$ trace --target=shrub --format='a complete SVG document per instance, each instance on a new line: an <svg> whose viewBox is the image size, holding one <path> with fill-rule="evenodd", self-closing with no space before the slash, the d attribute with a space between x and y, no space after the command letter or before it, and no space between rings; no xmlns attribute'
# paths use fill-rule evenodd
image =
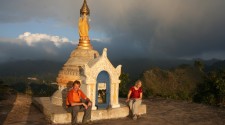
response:
<svg viewBox="0 0 225 125"><path fill-rule="evenodd" d="M204 103L212 105L224 105L225 103L225 70L219 70L217 71L212 71L207 74L204 79L204 82L197 87L196 93L194 97L194 101L197 102Z"/></svg>
<svg viewBox="0 0 225 125"><path fill-rule="evenodd" d="M18 92L25 93L26 92L27 84L23 82L19 82L12 84L11 87Z"/></svg>
<svg viewBox="0 0 225 125"><path fill-rule="evenodd" d="M148 90L148 92L152 94L154 96L159 96L167 98L177 99L186 100L192 100L192 98L195 92L197 85L203 80L202 77L202 72L195 68L189 65L180 65L180 66L174 69L168 70L163 70L159 68L153 68L144 72L142 77L144 84Z"/></svg>
<svg viewBox="0 0 225 125"><path fill-rule="evenodd" d="M122 97L127 97L127 96L129 89L129 84L130 80L129 75L128 73L121 73L120 78L119 78L121 81L119 85L119 96Z"/></svg>

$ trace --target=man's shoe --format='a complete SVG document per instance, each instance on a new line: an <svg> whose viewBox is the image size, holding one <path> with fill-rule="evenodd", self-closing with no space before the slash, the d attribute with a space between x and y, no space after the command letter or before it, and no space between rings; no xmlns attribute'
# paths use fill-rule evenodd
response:
<svg viewBox="0 0 225 125"><path fill-rule="evenodd" d="M73 123L75 124L71 124L74 125L81 125L77 123Z"/></svg>
<svg viewBox="0 0 225 125"><path fill-rule="evenodd" d="M86 121L81 122L84 124L91 124L91 120L88 120Z"/></svg>
<svg viewBox="0 0 225 125"><path fill-rule="evenodd" d="M138 120L141 116L139 113L137 116Z"/></svg>
<svg viewBox="0 0 225 125"><path fill-rule="evenodd" d="M132 119L135 120L137 120L137 115L134 115Z"/></svg>

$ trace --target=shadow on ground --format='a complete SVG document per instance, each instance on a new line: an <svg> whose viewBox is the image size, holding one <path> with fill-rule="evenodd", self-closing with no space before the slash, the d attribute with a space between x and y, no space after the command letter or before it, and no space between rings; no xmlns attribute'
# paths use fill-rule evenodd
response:
<svg viewBox="0 0 225 125"><path fill-rule="evenodd" d="M2 125L6 119L9 113L9 111L10 113L12 109L15 101L17 97L17 93L12 89L8 86L6 85L0 84L0 124Z"/></svg>

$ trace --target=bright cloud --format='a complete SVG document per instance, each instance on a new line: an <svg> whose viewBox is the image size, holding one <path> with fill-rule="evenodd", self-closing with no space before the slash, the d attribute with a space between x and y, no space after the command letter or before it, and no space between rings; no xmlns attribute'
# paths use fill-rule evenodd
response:
<svg viewBox="0 0 225 125"><path fill-rule="evenodd" d="M50 60L61 61L66 60L69 56L71 51L76 47L76 43L69 41L67 38L45 34L33 34L29 32L25 32L24 34L19 35L19 37L15 39L11 38L0 38L0 62L10 61L15 60L24 60L28 59L35 60Z"/></svg>
<svg viewBox="0 0 225 125"><path fill-rule="evenodd" d="M18 38L21 40L25 41L29 46L33 46L37 43L39 42L43 42L48 41L54 43L54 44L56 47L60 47L62 44L70 42L73 43L67 39L68 38L62 37L62 38L58 36L53 36L46 34L38 34L40 33L33 34L29 32L25 32L25 33L21 35L20 34Z"/></svg>
<svg viewBox="0 0 225 125"><path fill-rule="evenodd" d="M33 34L29 32L26 32L18 36L18 38L0 38L0 62L10 61L15 60L28 60L26 59L35 60L45 60L62 61L66 61L69 57L71 52L77 47L77 43L73 42L68 39L64 37L54 36L48 34L44 34L38 33ZM92 39L91 42L95 49L101 52L104 47L110 47L111 43L106 41L109 41L109 39L101 39L95 38L97 39ZM105 41L107 42L102 42Z"/></svg>

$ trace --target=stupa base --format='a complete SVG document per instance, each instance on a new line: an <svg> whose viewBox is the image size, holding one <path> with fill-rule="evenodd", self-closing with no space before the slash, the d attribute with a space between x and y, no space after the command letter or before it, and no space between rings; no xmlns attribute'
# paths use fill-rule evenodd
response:
<svg viewBox="0 0 225 125"><path fill-rule="evenodd" d="M64 107L55 105L51 103L50 97L36 97L32 99L33 103L37 108L41 110L48 120L52 122L54 124L66 124L71 123L71 114L69 110ZM120 107L116 108L103 109L97 110L92 110L91 117L91 121L101 120L108 119L113 119L127 117L129 114L129 109L127 105L120 104ZM141 115L142 114L146 114L146 105L142 104L139 111ZM84 112L79 112L78 115L78 119L77 117L78 122L81 122L83 117Z"/></svg>

